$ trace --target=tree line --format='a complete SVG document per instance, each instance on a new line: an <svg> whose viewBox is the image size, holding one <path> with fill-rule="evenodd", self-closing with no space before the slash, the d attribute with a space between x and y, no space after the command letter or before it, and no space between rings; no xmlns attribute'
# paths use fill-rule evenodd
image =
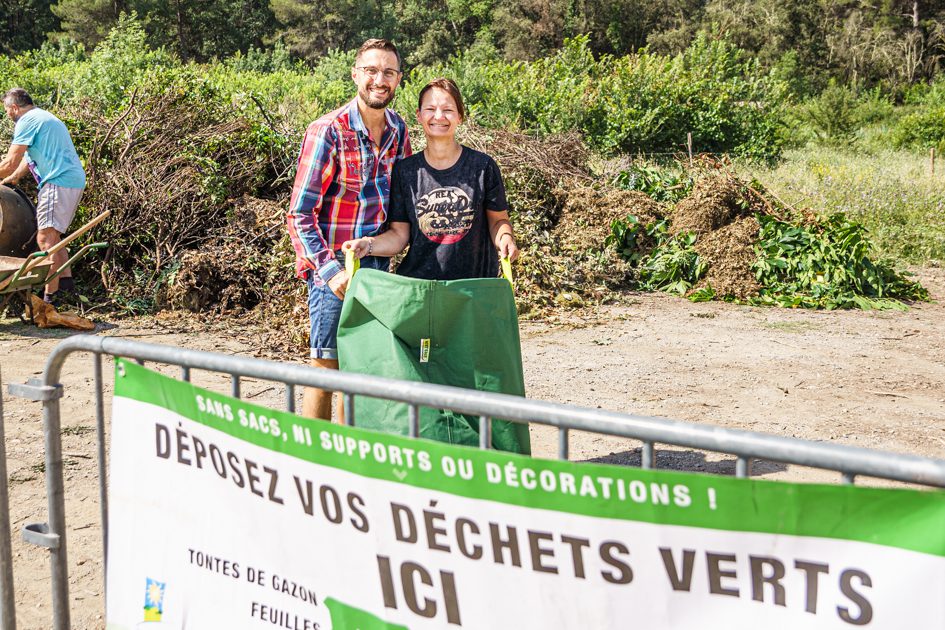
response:
<svg viewBox="0 0 945 630"><path fill-rule="evenodd" d="M698 35L725 40L755 56L764 66L775 70L801 94L817 93L832 80L863 87L880 86L893 92L934 78L945 68L945 0L600 0L5 0L0 11L0 53L12 55L63 40L73 40L91 49L104 39L123 13L135 12L144 26L150 47L165 47L187 61L205 61L253 51L280 51L312 63L331 50L351 50L368 37L385 36L398 42L409 65L432 64L462 52L491 60L533 60L552 54L575 36L585 35L594 55L625 55L642 50L671 55L684 51Z"/></svg>

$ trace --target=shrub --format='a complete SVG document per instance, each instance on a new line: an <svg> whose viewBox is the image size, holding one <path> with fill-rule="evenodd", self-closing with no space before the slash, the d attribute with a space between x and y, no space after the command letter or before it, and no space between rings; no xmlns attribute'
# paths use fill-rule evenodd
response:
<svg viewBox="0 0 945 630"><path fill-rule="evenodd" d="M940 152L945 151L945 74L931 84L918 86L912 89L906 96L906 102L914 105L915 111L903 116L894 130L893 139L897 147L924 148L935 148Z"/></svg>
<svg viewBox="0 0 945 630"><path fill-rule="evenodd" d="M679 151L685 145L688 132L692 134L696 151L728 152L753 158L768 159L778 156L782 146L781 121L785 84L770 77L757 63L729 44L698 38L683 54L671 57L644 52L623 57L592 57L586 37L573 38L552 56L529 63L511 63L461 55L445 63L413 70L398 102L402 113L413 112L417 92L432 76L447 75L457 79L477 124L489 127L506 127L543 134L580 130L590 144L606 153Z"/></svg>
<svg viewBox="0 0 945 630"><path fill-rule="evenodd" d="M857 97L853 88L832 81L820 94L805 101L795 108L793 112L795 126L801 128L795 130L795 138L801 141L810 140L826 146L848 146L853 143L858 125L856 113L857 105Z"/></svg>
<svg viewBox="0 0 945 630"><path fill-rule="evenodd" d="M147 44L147 36L135 13L127 14L122 14L116 26L90 56L89 63L84 65L84 71L77 77L78 81L73 87L73 95L88 99L91 103L105 111L114 111L124 105L137 85L154 85L154 79L182 66L179 59L164 49L151 50Z"/></svg>
<svg viewBox="0 0 945 630"><path fill-rule="evenodd" d="M940 106L931 106L920 111L909 114L903 117L896 128L894 138L897 147L917 147L928 148L933 147L937 149L939 153L945 152L945 105Z"/></svg>

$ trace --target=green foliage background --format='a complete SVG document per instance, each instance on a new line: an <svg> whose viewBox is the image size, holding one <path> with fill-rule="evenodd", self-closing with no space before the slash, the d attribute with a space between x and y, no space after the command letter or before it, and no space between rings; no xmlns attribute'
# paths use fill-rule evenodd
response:
<svg viewBox="0 0 945 630"><path fill-rule="evenodd" d="M911 262L945 261L945 201L940 184L922 179L921 152L945 148L945 82L934 63L907 82L880 77L852 80L791 50L778 52L735 31L720 39L706 26L632 35L644 48L621 53L622 37L584 30L589 22L575 14L565 20L576 36L550 43L544 57L514 58L491 29L489 16L508 9L485 3L449 3L457 33L476 32L470 46L456 50L410 34L410 21L429 14L418 8L399 24L408 60L432 60L409 64L394 107L411 123L419 90L432 76L453 76L462 87L473 126L522 132L534 136L578 132L607 179L614 173L605 164L638 156L617 184L673 201L691 185L684 172L662 169L668 159L684 155L689 134L694 152L714 154L760 171L766 185L791 201L844 212L875 234L880 253ZM141 13L122 13L109 31L77 41L66 32L16 54L0 55L0 86L22 86L69 125L82 158L102 172L120 167L125 154L117 135L135 129L121 118L133 109L173 101L174 108L195 112L188 126L156 126L152 134L168 133L174 144L162 158L191 174L186 182L194 194L187 208L215 227L230 221L234 199L244 194L279 200L287 195L299 139L307 123L350 100L355 92L350 76L355 47L367 31L357 31L336 42L343 47L302 54L289 36L209 46L192 28L184 34L195 47L185 50L180 39L156 37L159 21L149 4ZM168 238L172 226L148 225L136 233L118 230L106 235L117 248L142 248L148 253L134 261L111 261L113 272L133 279L124 302L145 310L154 306L156 288L174 275L180 252L200 239L184 228ZM684 238L668 238L656 225L648 235L667 246L642 264L641 279L646 286L687 292L701 269ZM527 204L557 204L553 190L538 190L512 177L509 198ZM288 0L269 6L278 22L289 8L316 10ZM79 219L110 202L88 195ZM63 2L53 7L68 32L65 7L80 7ZM7 142L13 125L0 121L0 141ZM910 171L888 169L905 155ZM201 127L228 129L218 135L197 133ZM722 16L717 6L708 2L705 15ZM112 125L119 132L102 140Z"/></svg>
<svg viewBox="0 0 945 630"><path fill-rule="evenodd" d="M458 55L444 63L414 68L408 74L394 107L411 121L419 89L432 76L452 76L462 86L472 121L481 126L514 129L543 134L579 130L593 147L605 153L630 152L656 153L682 150L691 132L695 151L724 152L760 159L777 158L782 146L781 122L787 86L732 45L698 36L689 48L674 57L646 52L619 57L593 56L587 36L573 38L551 56L531 62L479 58L474 51ZM313 68L292 61L279 48L266 55L257 51L203 64L186 63L166 48L150 48L143 24L134 14L123 16L114 30L90 53L75 44L50 45L15 57L0 57L0 75L6 84L24 86L41 104L81 102L106 114L122 109L137 89L157 92L181 81L206 92L206 99L239 102L252 95L263 110L283 119L295 130L354 96L350 73L354 53L327 53Z"/></svg>

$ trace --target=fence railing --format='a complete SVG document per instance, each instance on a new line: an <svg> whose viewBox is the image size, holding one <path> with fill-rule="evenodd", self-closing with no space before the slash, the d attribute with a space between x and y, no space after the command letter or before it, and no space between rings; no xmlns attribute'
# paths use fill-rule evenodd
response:
<svg viewBox="0 0 945 630"><path fill-rule="evenodd" d="M945 460L903 455L651 417L606 411L439 385L403 381L140 342L118 338L80 335L63 340L48 357L42 378L8 386L12 395L42 402L48 522L26 524L22 533L26 541L49 549L51 562L53 630L70 630L66 525L59 399L64 391L59 379L65 360L77 351L93 353L101 512L104 550L108 541L104 397L102 358L108 356L179 366L181 380L189 381L194 369L230 375L230 393L236 398L241 396L241 378L252 378L284 384L286 411L295 412L296 387L303 386L343 392L346 424L357 424L357 396L367 396L407 403L409 410L409 436L418 437L420 407L447 409L480 417L481 448L489 448L492 417L558 428L558 457L568 459L570 430L594 432L642 441L641 466L648 469L656 466L656 445L663 444L736 455L736 476L750 476L752 460L759 459L836 471L844 483L852 483L860 475L945 488ZM0 627L4 630L16 628L12 584L4 584L4 571L0 571ZM0 495L0 518L9 529L9 510L5 507L6 489L5 459L0 459L0 481L5 489ZM0 565L5 568L12 566L9 544L0 543ZM2 406L0 402L0 441L2 437Z"/></svg>

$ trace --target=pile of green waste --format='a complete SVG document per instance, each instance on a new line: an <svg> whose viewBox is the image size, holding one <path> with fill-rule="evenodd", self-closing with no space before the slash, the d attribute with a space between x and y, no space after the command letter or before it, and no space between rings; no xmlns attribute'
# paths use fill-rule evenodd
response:
<svg viewBox="0 0 945 630"><path fill-rule="evenodd" d="M872 247L864 226L842 213L820 215L787 207L756 182L745 182L721 168L695 177L664 175L654 169L638 169L622 173L615 183L625 188L642 191L661 204L662 214L642 218L630 213L612 220L606 246L614 248L636 271L638 287L649 290L660 290L680 295L695 301L722 300L761 305L812 308L906 309L906 302L929 300L928 291L888 261L873 258Z"/></svg>

